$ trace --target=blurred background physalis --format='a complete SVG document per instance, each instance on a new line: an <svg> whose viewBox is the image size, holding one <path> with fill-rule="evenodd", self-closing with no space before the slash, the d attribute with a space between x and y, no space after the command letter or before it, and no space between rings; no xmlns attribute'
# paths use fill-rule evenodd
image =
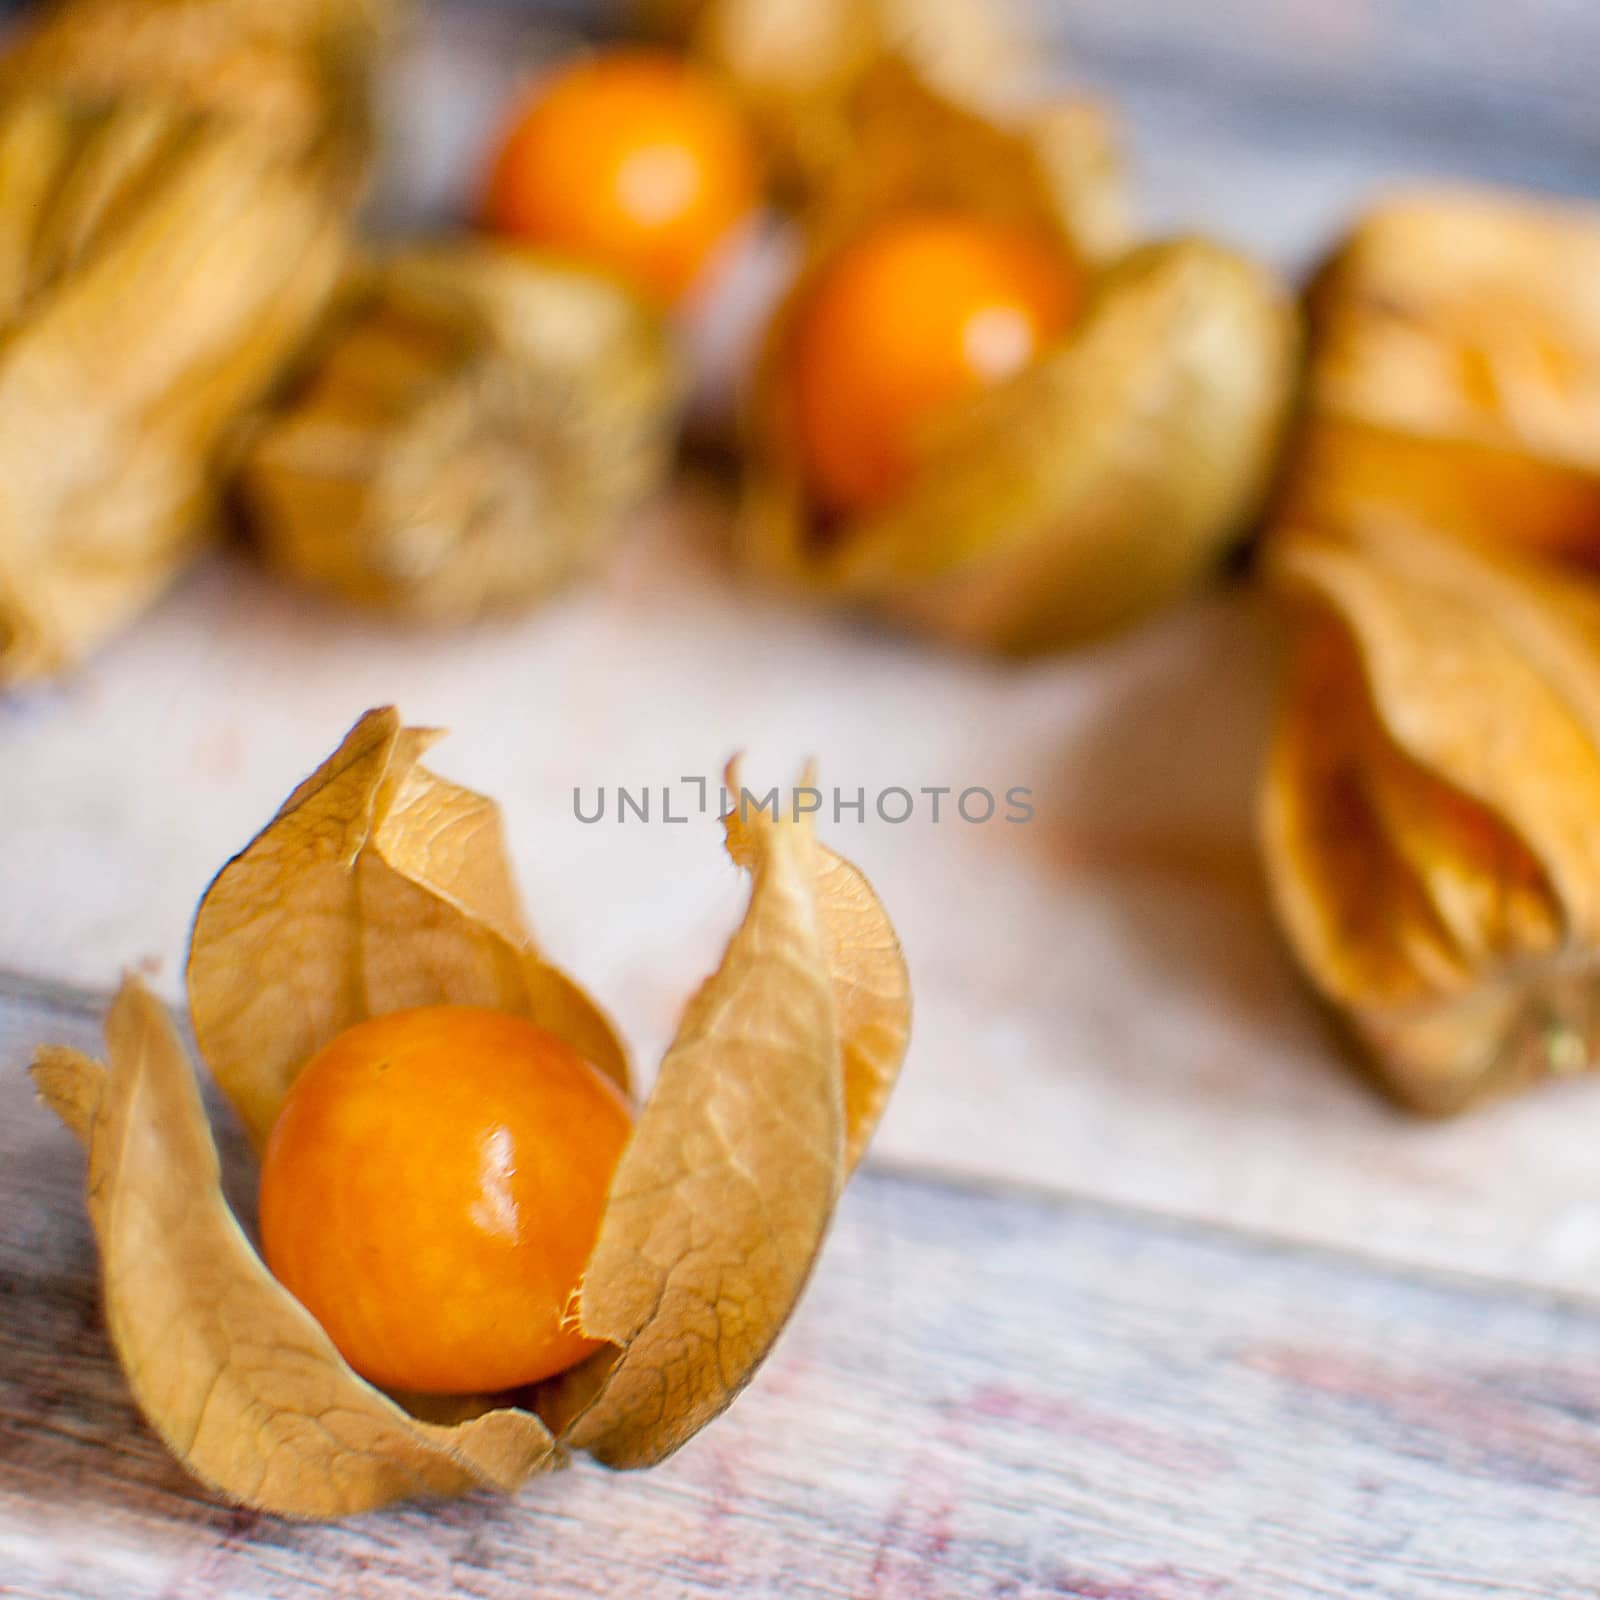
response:
<svg viewBox="0 0 1600 1600"><path fill-rule="evenodd" d="M846 248L811 283L797 309L789 354L795 422L813 492L840 512L865 510L892 499L913 471L915 441L955 401L1015 375L1064 334L1077 309L1081 288L1077 268L1045 234L959 212L927 210L888 217Z"/></svg>
<svg viewBox="0 0 1600 1600"><path fill-rule="evenodd" d="M894 60L864 78L849 161L831 172L799 217L806 261L769 323L744 418L745 487L737 546L746 567L819 599L874 612L959 645L1018 653L1065 647L1129 624L1206 577L1260 509L1289 407L1298 347L1296 308L1275 275L1217 243L1195 236L1138 243L1125 228L1125 184L1103 116L1070 97L989 113L955 101Z"/></svg>
<svg viewBox="0 0 1600 1600"><path fill-rule="evenodd" d="M1395 522L1593 569L1600 564L1600 272L1600 208L1491 190L1456 190L1398 196L1362 217L1321 274L1310 297L1313 340L1304 424L1294 442L1277 521L1284 527L1338 533Z"/></svg>
<svg viewBox="0 0 1600 1600"><path fill-rule="evenodd" d="M661 484L671 466L681 389L676 361L657 316L626 286L593 271L497 241L472 239L410 246L352 270L316 349L258 431L238 473L234 496L262 553L277 569L306 584L362 605L430 622L454 622L530 606L603 556L627 515Z"/></svg>
<svg viewBox="0 0 1600 1600"><path fill-rule="evenodd" d="M442 1004L369 1018L340 1034L308 1063L293 1084L265 1149L259 1185L263 1253L274 1274L318 1320L356 1372L387 1388L443 1394L486 1392L520 1387L555 1375L599 1347L579 1334L569 1306L597 1237L612 1174L631 1129L631 1113L619 1089L566 1042L521 1017L483 1008Z"/></svg>
<svg viewBox="0 0 1600 1600"><path fill-rule="evenodd" d="M758 205L761 181L754 146L735 102L707 71L667 51L621 47L571 63L534 85L527 99L515 109L492 165L483 206L485 220L493 229L618 275L669 305L699 283L710 265Z"/></svg>

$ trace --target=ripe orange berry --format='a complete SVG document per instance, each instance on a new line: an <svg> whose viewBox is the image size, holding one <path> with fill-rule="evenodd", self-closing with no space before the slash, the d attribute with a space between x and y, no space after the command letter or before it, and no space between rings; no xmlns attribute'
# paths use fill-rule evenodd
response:
<svg viewBox="0 0 1600 1600"><path fill-rule="evenodd" d="M351 1027L318 1053L296 1079L270 1136L260 1172L260 1218L264 1253L271 1270L314 1316L355 1370L384 1387L432 1393L492 1392L536 1381L573 1365L593 1348L567 1322L568 1305L595 1242L610 1178L629 1135L632 1118L620 1092L563 1041L519 1017L486 1009L439 1005L384 1015Z"/></svg>
<svg viewBox="0 0 1600 1600"><path fill-rule="evenodd" d="M694 283L716 249L757 204L759 177L752 141L734 103L713 79L668 52L622 49L579 62L537 87L513 117L491 172L484 214L490 227L622 276L664 301L676 300Z"/></svg>
<svg viewBox="0 0 1600 1600"><path fill-rule="evenodd" d="M845 247L804 290L790 335L789 367L796 442L814 493L833 512L868 511L893 498L912 474L917 439L933 418L956 401L1018 373L1067 330L1082 293L1076 268L1047 239L1028 230L957 213L918 212L889 217Z"/></svg>

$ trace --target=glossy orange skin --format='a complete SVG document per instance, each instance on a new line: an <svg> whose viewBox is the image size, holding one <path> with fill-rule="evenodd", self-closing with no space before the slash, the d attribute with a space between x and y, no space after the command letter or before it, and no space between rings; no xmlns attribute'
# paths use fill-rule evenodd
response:
<svg viewBox="0 0 1600 1600"><path fill-rule="evenodd" d="M697 281L712 255L758 204L759 174L753 143L734 103L714 80L668 52L619 49L570 66L539 86L514 115L492 168L483 214L489 227L621 276L664 303L677 300Z"/></svg>
<svg viewBox="0 0 1600 1600"><path fill-rule="evenodd" d="M264 1253L271 1270L316 1318L354 1369L382 1387L431 1393L493 1392L536 1381L573 1365L593 1347L563 1322L594 1242L612 1172L630 1133L631 1116L622 1095L600 1072L554 1036L515 1016L480 1008L439 1006L393 1013L361 1023L337 1037L302 1069L271 1132L261 1168L260 1217Z"/></svg>
<svg viewBox="0 0 1600 1600"><path fill-rule="evenodd" d="M888 218L842 249L801 294L787 348L795 442L812 492L827 509L841 513L868 511L894 499L915 469L917 438L949 406L1024 369L1067 330L1078 308L1082 287L1075 266L1046 239L1029 231L959 213L913 212Z"/></svg>

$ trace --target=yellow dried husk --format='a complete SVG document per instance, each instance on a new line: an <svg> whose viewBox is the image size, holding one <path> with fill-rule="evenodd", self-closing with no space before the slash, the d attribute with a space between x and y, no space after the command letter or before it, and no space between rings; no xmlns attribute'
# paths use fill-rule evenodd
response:
<svg viewBox="0 0 1600 1600"><path fill-rule="evenodd" d="M280 570L344 598L415 617L449 621L532 604L603 554L628 514L660 486L670 466L682 385L662 324L645 306L614 281L511 248L466 242L407 250L353 274L331 326L305 372L253 443L238 478L239 499L264 554Z"/></svg>
<svg viewBox="0 0 1600 1600"><path fill-rule="evenodd" d="M197 116L166 101L129 98L90 108L52 92L0 99L0 684L61 671L149 602L209 538L219 460L241 414L262 397L326 304L345 255L342 207L249 129Z"/></svg>
<svg viewBox="0 0 1600 1600"><path fill-rule="evenodd" d="M373 80L380 49L399 8L396 0L54 0L18 35L0 61L0 89L51 87L91 101L119 96L157 97L251 124L286 155L306 155L352 188L360 185L372 149Z"/></svg>
<svg viewBox="0 0 1600 1600"><path fill-rule="evenodd" d="M645 30L673 39L721 75L738 94L766 149L774 179L785 196L798 200L825 187L860 156L862 92L882 65L892 63L941 100L981 114L1001 109L1030 79L1040 52L1013 7L996 0L641 0L635 9Z"/></svg>
<svg viewBox="0 0 1600 1600"><path fill-rule="evenodd" d="M1380 1082L1401 1101L1425 1113L1450 1113L1479 1099L1594 1066L1600 1049L1600 661L1600 597L1526 559L1494 554L1399 521L1325 534L1296 529L1279 534L1268 567L1275 584L1294 599L1301 630L1263 790L1260 831L1276 908L1304 970L1360 1041Z"/></svg>
<svg viewBox="0 0 1600 1600"><path fill-rule="evenodd" d="M1469 540L1489 541L1588 566L1600 563L1600 210L1489 192L1459 192L1395 200L1364 219L1321 276L1312 298L1314 342L1306 411L1284 497L1283 522L1333 531L1364 522L1404 519Z"/></svg>
<svg viewBox="0 0 1600 1600"><path fill-rule="evenodd" d="M749 908L717 968L690 1003L615 1173L576 1307L583 1330L606 1348L560 1380L520 1394L440 1404L385 1395L354 1374L307 1312L269 1274L220 1194L217 1157L191 1070L165 1010L131 980L110 1011L105 1065L59 1047L40 1050L33 1071L41 1094L88 1146L88 1206L102 1257L107 1326L138 1404L186 1468L229 1500L285 1515L327 1519L417 1495L512 1489L581 1448L614 1467L646 1465L669 1454L730 1404L770 1350L805 1284L843 1185L885 1105L908 1040L910 1003L906 969L888 917L859 871L813 839L808 822L752 811L726 819L728 852L752 876ZM201 1053L259 1145L303 1063L346 1027L385 1011L438 1003L494 1006L527 1017L560 1036L627 1088L625 1051L598 1007L535 947L516 899L496 805L419 765L434 735L371 711L206 892L195 923L188 970L190 1008Z"/></svg>
<svg viewBox="0 0 1600 1600"><path fill-rule="evenodd" d="M1208 240L1182 239L1125 248L1121 181L1109 164L1075 160L1088 146L1077 131L1082 108L1056 108L1012 126L953 109L892 70L876 80L882 102L868 147L810 215L811 259L770 330L750 419L751 455L740 547L748 565L825 597L871 608L958 643L1021 653L1071 644L1126 624L1198 580L1260 509L1289 406L1298 347L1298 319L1286 293L1269 273ZM957 408L925 439L913 480L888 508L830 524L809 498L787 406L788 340L795 309L836 252L878 219L908 207L953 208L1035 229L1081 269L1088 283L1087 308L1066 339L1010 381Z"/></svg>

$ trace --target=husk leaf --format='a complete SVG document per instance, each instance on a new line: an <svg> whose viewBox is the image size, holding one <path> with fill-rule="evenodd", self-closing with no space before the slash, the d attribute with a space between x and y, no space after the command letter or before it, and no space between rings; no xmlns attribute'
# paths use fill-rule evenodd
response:
<svg viewBox="0 0 1600 1600"><path fill-rule="evenodd" d="M266 422L242 466L237 496L269 561L303 581L357 602L432 620L459 620L490 610L530 605L601 556L627 515L659 485L668 469L681 385L661 324L622 287L600 277L488 242L413 248L351 275L329 334L278 412Z"/></svg>
<svg viewBox="0 0 1600 1600"><path fill-rule="evenodd" d="M216 1153L192 1072L164 1008L135 980L126 982L107 1017L107 1064L58 1048L42 1049L33 1069L39 1092L87 1145L87 1205L101 1255L106 1325L137 1402L157 1434L193 1474L228 1500L289 1516L330 1519L417 1495L455 1495L480 1486L512 1490L531 1474L559 1464L557 1444L536 1416L510 1408L492 1409L449 1428L419 1421L349 1370L317 1323L267 1271L222 1198Z"/></svg>
<svg viewBox="0 0 1600 1600"><path fill-rule="evenodd" d="M1047 98L1007 112L953 100L934 90L902 60L892 57L877 61L863 77L851 102L855 145L849 161L835 168L807 205L803 219L812 258L826 257L891 209L950 207L1050 236L1066 256L1092 272L1118 259L1134 242L1130 198L1122 148L1113 118L1096 102L1072 98Z"/></svg>
<svg viewBox="0 0 1600 1600"><path fill-rule="evenodd" d="M91 102L126 95L160 99L249 124L284 155L314 162L325 175L355 192L364 180L373 140L373 80L381 48L399 7L391 0L55 0L30 21L0 58L0 89L50 87Z"/></svg>
<svg viewBox="0 0 1600 1600"><path fill-rule="evenodd" d="M528 1017L562 1038L627 1089L626 1053L607 1020L572 981L539 955L522 921L505 852L500 814L493 802L441 779L418 763L435 735L403 727L393 707L367 713L332 757L295 791L269 826L219 873L200 902L187 963L190 1008L199 1049L257 1144L263 1143L299 1070L324 1044L365 1018L419 1005L456 1004L489 1007Z"/></svg>
<svg viewBox="0 0 1600 1600"><path fill-rule="evenodd" d="M1493 542L1592 565L1600 556L1600 209L1465 190L1397 199L1366 216L1323 273L1312 298L1314 342L1306 416L1287 483L1282 522L1334 531L1359 523L1406 518L1468 540Z"/></svg>
<svg viewBox="0 0 1600 1600"><path fill-rule="evenodd" d="M893 61L940 100L977 111L998 111L1017 86L1030 83L1037 49L1012 7L989 0L643 0L635 7L645 28L686 46L733 85L764 143L777 184L790 198L801 199L820 190L861 156L860 95L863 86L883 63Z"/></svg>
<svg viewBox="0 0 1600 1600"><path fill-rule="evenodd" d="M730 1403L771 1347L805 1284L844 1182L886 1102L909 1034L909 983L892 926L860 872L813 841L809 823L757 812L727 818L728 851L753 876L750 905L717 970L691 1003L615 1175L576 1307L586 1330L609 1344L576 1370L507 1404L407 1396L403 1409L352 1374L308 1316L268 1274L227 1210L196 1087L164 1011L134 983L124 988L108 1023L109 1067L48 1046L34 1065L40 1093L90 1148L90 1209L103 1255L108 1324L140 1405L175 1455L225 1496L284 1514L330 1517L409 1495L515 1485L577 1446L616 1466L644 1465L670 1454ZM622 1050L595 1004L533 952L512 891L496 806L417 764L432 737L387 709L370 712L208 890L196 920L189 967L191 1009L203 1054L259 1144L300 1067L332 1035L369 1014L436 1001L501 1006L556 1032L627 1086Z"/></svg>
<svg viewBox="0 0 1600 1600"><path fill-rule="evenodd" d="M1416 1109L1437 1113L1594 1063L1600 1043L1600 713L1600 599L1571 583L1406 523L1364 525L1340 535L1281 533L1270 566L1275 581L1297 600L1303 629L1264 786L1260 828L1277 910L1303 967L1365 1046L1383 1085Z"/></svg>
<svg viewBox="0 0 1600 1600"><path fill-rule="evenodd" d="M671 1452L730 1403L775 1339L805 1284L845 1176L844 1068L816 887L818 864L808 824L760 817L741 829L737 847L753 877L749 909L715 973L690 1003L633 1138L618 1167L577 1307L583 1330L620 1350L599 1393L570 1429L571 1442L615 1466L647 1465Z"/></svg>
<svg viewBox="0 0 1600 1600"><path fill-rule="evenodd" d="M325 193L246 130L194 116L157 101L125 101L87 110L52 93L0 100L0 526L0 684L65 668L149 601L209 538L218 460L242 413L261 398L323 307L341 268L345 244L341 212Z"/></svg>
<svg viewBox="0 0 1600 1600"><path fill-rule="evenodd" d="M769 343L755 425L758 455L748 479L742 545L752 566L825 596L881 611L922 630L965 644L1022 652L1069 644L1127 623L1197 580L1245 525L1265 491L1289 403L1297 341L1294 313L1276 282L1255 266L1203 240L1176 240L1135 250L1095 278L1089 305L1069 338L1008 382L959 407L925 443L922 461L904 493L886 509L827 526L807 497L784 392L786 317L780 316Z"/></svg>
<svg viewBox="0 0 1600 1600"><path fill-rule="evenodd" d="M716 972L691 1003L616 1179L578 1305L584 1330L614 1345L555 1404L569 1422L562 1438L615 1467L643 1466L664 1458L733 1401L781 1331L811 1270L839 1189L863 1153L891 1091L909 1039L911 999L905 959L883 907L858 869L814 840L806 826L734 809L724 820L730 856L753 875L750 907ZM729 792L741 793L735 765L726 776Z"/></svg>

